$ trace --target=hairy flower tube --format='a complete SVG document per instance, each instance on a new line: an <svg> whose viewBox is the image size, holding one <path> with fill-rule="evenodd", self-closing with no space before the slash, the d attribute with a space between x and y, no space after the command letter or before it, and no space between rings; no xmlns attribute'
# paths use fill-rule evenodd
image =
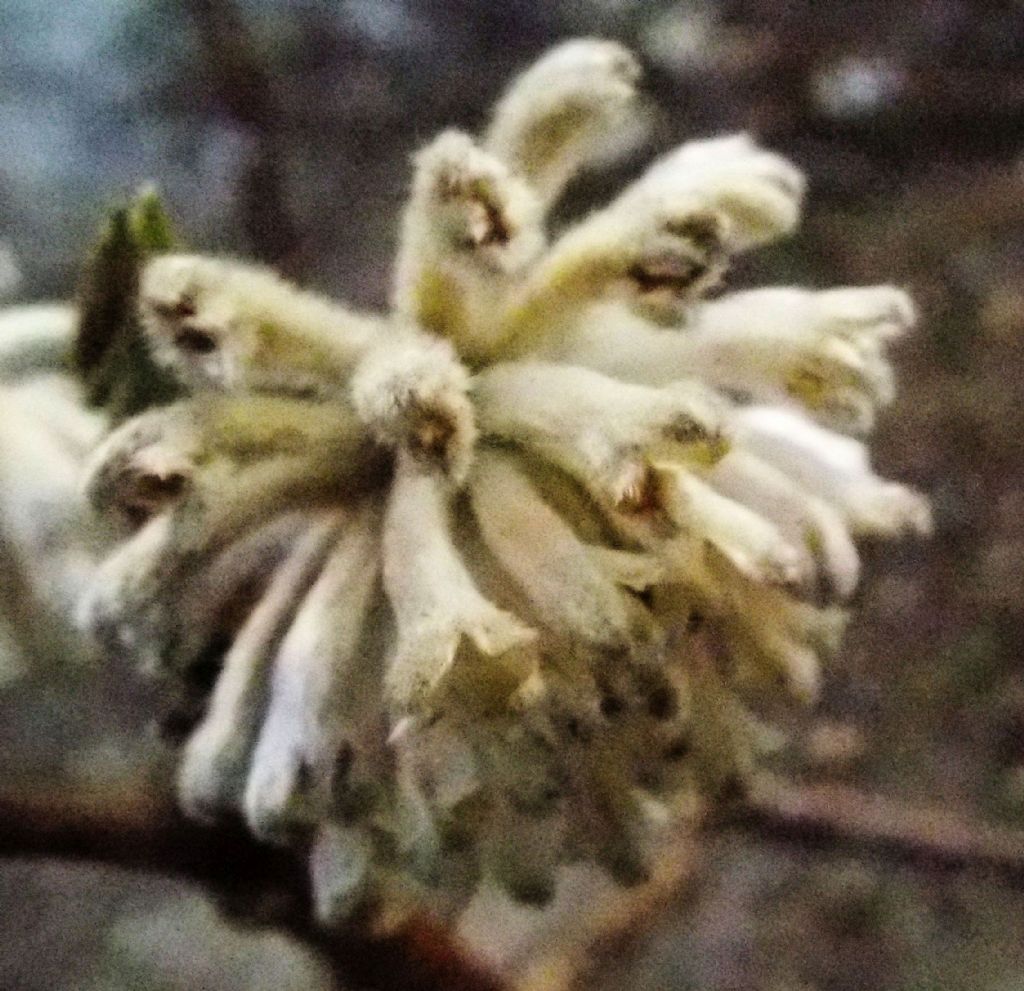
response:
<svg viewBox="0 0 1024 991"><path fill-rule="evenodd" d="M109 405L117 375L94 373L104 349L102 313L113 313L125 330L120 375L147 370L159 402L133 391L91 457L84 491L119 534L79 606L80 621L100 640L176 686L187 722L178 780L182 806L199 817L240 814L261 838L309 844L318 908L335 919L385 890L434 890L433 903L456 910L486 876L525 902L550 898L560 863L591 859L626 884L647 874L651 824L694 801L741 787L769 733L764 720L780 698L814 699L823 659L836 652L860 568L855 538L927 532L930 512L922 496L871 471L865 437L894 388L885 347L914 323L914 307L899 288L767 288L710 297L734 256L792 232L805 184L793 165L743 135L688 143L664 156L612 203L559 231L545 219L568 180L615 145L640 72L631 54L609 41L575 40L553 50L508 87L481 137L447 130L415 155L389 314L360 314L248 263L181 252L124 217L95 258L91 290L107 308L85 304L78 356L98 402ZM116 238L139 245L122 271L111 259ZM111 302L102 273L121 273L122 295Z"/></svg>

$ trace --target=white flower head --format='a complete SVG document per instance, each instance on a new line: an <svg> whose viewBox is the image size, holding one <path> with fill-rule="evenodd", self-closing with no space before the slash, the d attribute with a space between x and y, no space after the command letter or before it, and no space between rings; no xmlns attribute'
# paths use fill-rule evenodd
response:
<svg viewBox="0 0 1024 991"><path fill-rule="evenodd" d="M927 501L871 471L865 438L894 387L885 347L915 320L908 297L890 286L815 291L785 286L705 298L735 255L793 232L805 185L795 166L744 134L689 143L665 155L613 203L561 231L549 229L548 210L574 173L603 156L634 107L637 63L613 43L578 39L545 56L507 90L482 138L447 130L415 156L390 314L364 315L297 288L266 269L200 255L160 254L143 265L136 311L153 359L179 381L187 397L126 421L93 454L85 489L93 505L120 522L124 539L110 551L81 607L82 620L104 639L185 685L216 645L213 684L185 746L178 783L185 808L203 817L234 809L265 839L312 835L317 904L332 919L396 880L439 889L453 911L486 874L527 902L550 898L559 863L588 857L626 883L645 876L650 828L670 810L741 785L767 735L760 714L774 697L815 698L823 659L835 653L860 571L855 537L928 532Z"/></svg>

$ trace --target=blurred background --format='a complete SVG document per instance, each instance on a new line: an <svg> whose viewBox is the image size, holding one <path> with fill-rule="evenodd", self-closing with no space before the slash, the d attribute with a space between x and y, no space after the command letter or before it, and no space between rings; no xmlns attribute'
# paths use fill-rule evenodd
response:
<svg viewBox="0 0 1024 991"><path fill-rule="evenodd" d="M796 721L779 765L797 781L831 780L1013 826L1024 827L1024 6L1014 0L852 0L838 5L799 0L320 0L0 0L0 302L63 298L73 292L80 260L108 206L147 179L158 184L190 244L276 264L306 283L367 307L384 304L411 152L444 125L476 129L509 76L557 40L576 35L603 35L633 47L646 64L650 139L632 158L576 183L562 208L568 216L607 196L655 152L689 137L746 129L799 164L810 178L807 216L799 236L739 264L729 285L897 283L910 289L923 312L920 329L897 351L901 398L883 417L876 445L878 469L932 494L938 530L931 542L870 551L854 628L827 678L824 704ZM1024 895L992 875L946 874L768 842L726 830L709 839L698 876L684 898L657 914L629 952L604 967L594 987L640 991L855 991L1023 991ZM115 870L0 861L0 987L11 991L316 988L325 980L318 962L280 936L232 929L195 889ZM0 630L0 776L6 781L85 781L118 788L166 771L167 753L150 733L148 692L125 671L98 671L31 657L15 678L16 645Z"/></svg>

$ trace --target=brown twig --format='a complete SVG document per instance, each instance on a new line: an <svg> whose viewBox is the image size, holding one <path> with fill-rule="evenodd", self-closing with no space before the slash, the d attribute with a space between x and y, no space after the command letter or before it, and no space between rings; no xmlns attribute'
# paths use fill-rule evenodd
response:
<svg viewBox="0 0 1024 991"><path fill-rule="evenodd" d="M221 824L211 829L182 818L169 797L141 790L125 794L65 791L56 794L0 793L0 856L57 858L102 863L178 877L202 885L235 920L278 928L319 953L328 964L339 988L352 986L413 991L502 991L503 983L470 956L446 930L425 917L414 917L398 927L380 933L371 918L358 919L342 931L328 931L317 925L313 917L304 858L300 853L258 845L239 824Z"/></svg>
<svg viewBox="0 0 1024 991"><path fill-rule="evenodd" d="M704 832L741 829L758 840L777 841L809 848L874 856L928 870L982 870L1015 887L1024 887L1024 833L992 827L938 808L915 808L904 803L835 784L800 786L766 775L757 779L743 800L718 815L705 817ZM636 890L623 891L594 913L566 944L534 961L516 987L516 991L581 991L594 985L605 964L629 954L659 916L697 896L699 846L692 831L671 840L658 854L653 882Z"/></svg>
<svg viewBox="0 0 1024 991"><path fill-rule="evenodd" d="M658 854L651 880L640 887L623 890L587 918L581 926L551 952L543 954L531 962L515 985L515 991L581 991L592 986L607 964L628 954L651 928L650 922L695 893L693 882L697 872L699 847L696 835L689 833L673 840Z"/></svg>
<svg viewBox="0 0 1024 991"><path fill-rule="evenodd" d="M724 815L720 824L740 828L764 839L793 843L815 849L843 850L933 870L981 870L1016 888L1024 888L1024 832L991 826L942 807L913 807L901 801L835 784L798 786L765 775L755 782L745 802Z"/></svg>
<svg viewBox="0 0 1024 991"><path fill-rule="evenodd" d="M218 101L239 127L247 131L252 141L252 148L240 188L240 206L242 221L252 248L262 261L290 271L299 247L299 232L287 206L285 183L286 166L282 130L284 118L277 104L270 75L258 59L257 50L243 17L232 0L185 0L184 5L195 26L201 49Z"/></svg>
<svg viewBox="0 0 1024 991"><path fill-rule="evenodd" d="M77 792L43 795L0 792L0 856L43 857L89 861L177 876L203 885L234 918L281 929L325 956L339 984L410 991L498 991L509 986L468 955L445 929L422 916L382 933L367 917L336 933L317 928L312 916L303 855L257 844L239 823L207 828L182 818L168 796L142 790L126 794ZM918 808L835 784L797 786L766 776L757 780L744 802L709 821L709 828L745 830L764 840L871 855L925 869L986 871L1003 883L1024 888L1024 833L988 826L941 809ZM654 918L692 893L698 849L693 833L686 833L660 851L654 878L647 886L622 893L591 916L570 943L534 961L516 987L521 991L571 991L584 987L605 961L625 954Z"/></svg>

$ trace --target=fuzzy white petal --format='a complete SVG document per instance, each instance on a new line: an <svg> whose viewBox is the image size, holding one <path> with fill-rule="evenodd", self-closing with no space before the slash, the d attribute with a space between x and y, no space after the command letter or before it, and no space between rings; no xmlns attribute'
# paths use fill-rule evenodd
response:
<svg viewBox="0 0 1024 991"><path fill-rule="evenodd" d="M59 389L38 380L29 392L24 385L0 387L0 535L40 598L66 613L89 581L94 567L92 542L84 522L86 506L79 489L82 454L78 444L79 435L91 433L98 424L86 415L76 416Z"/></svg>
<svg viewBox="0 0 1024 991"><path fill-rule="evenodd" d="M594 39L577 39L561 44L532 65L510 85L496 107L486 138L487 147L528 179L548 204L555 200L573 174L594 159L623 148L623 135L637 137L637 131L629 126L636 121L635 95L640 68L632 53L612 42Z"/></svg>
<svg viewBox="0 0 1024 991"><path fill-rule="evenodd" d="M524 271L542 251L545 241L541 220L541 204L532 190L501 161L478 147L468 135L447 130L417 154L412 194L403 219L401 245L397 262L394 302L398 314L428 331L449 338L463 355L475 361L488 355L494 332L494 315Z"/></svg>
<svg viewBox="0 0 1024 991"><path fill-rule="evenodd" d="M61 370L68 353L77 315L73 307L58 303L36 303L4 309L0 316L0 382L22 381L38 372L55 372Z"/></svg>
<svg viewBox="0 0 1024 991"><path fill-rule="evenodd" d="M830 504L810 494L781 471L743 449L734 449L711 470L707 479L719 492L745 505L774 523L792 546L800 551L808 563L808 571L819 571L825 590L845 599L852 595L857 583L860 567L857 551L843 517Z"/></svg>
<svg viewBox="0 0 1024 991"><path fill-rule="evenodd" d="M806 562L773 523L744 505L717 493L712 487L679 466L658 465L670 518L687 534L690 541L708 540L742 573L755 581L782 586L799 586L807 581Z"/></svg>
<svg viewBox="0 0 1024 991"><path fill-rule="evenodd" d="M618 201L579 222L560 237L537 264L501 318L501 354L516 355L531 353L570 332L595 304L613 300L623 301L662 323L678 322L692 303L719 280L725 265L725 227L721 216L695 196L683 195L676 197Z"/></svg>
<svg viewBox="0 0 1024 991"><path fill-rule="evenodd" d="M651 458L670 458L699 463L715 459L727 444L723 435L724 405L715 394L694 383L681 383L670 389L657 389L622 383L583 368L523 362L496 365L476 376L473 389L481 428L486 434L523 444L572 473L600 497L616 505L630 502L638 478Z"/></svg>
<svg viewBox="0 0 1024 991"><path fill-rule="evenodd" d="M740 250L773 240L790 232L798 221L805 184L802 173L783 157L758 147L747 134L687 143L657 160L641 178L622 195L632 200L688 196L695 196L706 206L721 211L730 221L729 240L734 250Z"/></svg>
<svg viewBox="0 0 1024 991"><path fill-rule="evenodd" d="M238 633L227 654L203 719L185 746L178 774L178 794L185 810L204 819L239 805L243 794L251 749L264 716L269 672L276 652L337 534L340 520L333 512L307 526L284 561L276 569L262 597Z"/></svg>
<svg viewBox="0 0 1024 991"><path fill-rule="evenodd" d="M535 633L510 614L496 607L479 592L451 540L448 497L442 480L402 457L392 487L383 532L385 587L395 612L397 625L397 643L387 676L388 691L396 706L405 711L425 708L455 663L461 645L466 640L477 656L465 659L473 666L509 663L525 677L533 667L532 650Z"/></svg>
<svg viewBox="0 0 1024 991"><path fill-rule="evenodd" d="M244 800L246 817L255 834L270 838L286 830L294 810L315 817L329 807L337 756L341 748L352 744L344 738L353 718L343 704L346 694L357 694L357 684L368 679L364 669L376 660L360 651L360 642L378 575L378 513L365 507L345 519L341 534L282 642L273 666L267 709L253 757Z"/></svg>
<svg viewBox="0 0 1024 991"><path fill-rule="evenodd" d="M833 433L796 413L769 407L754 407L738 411L734 419L738 443L785 473L809 491L835 506L843 515L854 534L892 536L908 533L927 534L931 531L931 514L927 500L909 487L882 479L870 469L866 446L859 441Z"/></svg>
<svg viewBox="0 0 1024 991"><path fill-rule="evenodd" d="M458 361L449 343L425 334L404 333L371 351L355 370L351 384L352 401L357 414L384 444L401 447L419 459L440 464L458 481L463 480L468 469L476 433L473 409L468 398L469 378L465 369Z"/></svg>
<svg viewBox="0 0 1024 991"><path fill-rule="evenodd" d="M742 392L758 400L803 403L812 413L829 424L862 432L871 427L875 408L892 400L894 392L893 372L881 349L885 340L907 328L914 315L905 294L888 286L815 292L792 288L755 290L728 295L696 307L686 325L686 339L692 350L689 361L692 372L719 386Z"/></svg>
<svg viewBox="0 0 1024 991"><path fill-rule="evenodd" d="M242 262L197 255L166 254L155 258L144 267L140 280L140 311L143 329L155 360L191 388L329 394L337 391L337 382L383 331L383 320L349 310L316 294L298 289L270 270Z"/></svg>
<svg viewBox="0 0 1024 991"><path fill-rule="evenodd" d="M554 630L571 635L587 645L603 650L630 651L652 639L653 624L642 608L600 568L599 560L579 541L568 524L543 499L509 457L496 452L482 453L470 484L471 498L484 541L532 604L540 618Z"/></svg>

